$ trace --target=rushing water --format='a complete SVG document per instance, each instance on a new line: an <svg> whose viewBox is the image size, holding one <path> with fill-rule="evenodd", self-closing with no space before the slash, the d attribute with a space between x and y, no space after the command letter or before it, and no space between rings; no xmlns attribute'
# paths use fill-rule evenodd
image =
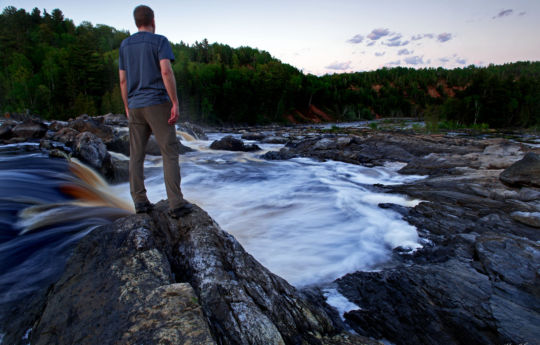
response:
<svg viewBox="0 0 540 345"><path fill-rule="evenodd" d="M416 248L420 246L416 230L393 211L379 208L378 204L387 202L411 206L417 202L400 196L377 193L372 184L397 184L420 178L416 176L404 176L397 173L398 165L370 168L335 161L321 162L303 158L286 161L267 161L259 158L260 153L241 153L209 150L210 142L225 134L212 134L209 141L196 141L184 134L183 143L198 150L181 156L182 188L186 198L202 207L227 231L233 234L251 254L272 271L298 286L329 282L349 272L374 269L389 258L392 249L398 246ZM132 212L128 183L109 186L81 165L46 158L42 153L11 153L20 146L0 146L0 304L15 300L53 281L63 270L65 259L76 242L95 227ZM150 201L157 202L165 197L160 157L148 156L145 165L146 182ZM278 150L282 145L261 145L264 150Z"/></svg>

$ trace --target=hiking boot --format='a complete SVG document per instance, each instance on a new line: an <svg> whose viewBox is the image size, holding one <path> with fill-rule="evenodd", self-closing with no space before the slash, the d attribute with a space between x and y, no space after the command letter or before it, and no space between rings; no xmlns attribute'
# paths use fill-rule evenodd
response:
<svg viewBox="0 0 540 345"><path fill-rule="evenodd" d="M186 203L179 207L174 209L170 209L168 213L169 213L169 216L175 219L185 216L192 212L194 208L194 205L188 202L186 202Z"/></svg>
<svg viewBox="0 0 540 345"><path fill-rule="evenodd" d="M154 206L153 204L148 201L140 203L135 203L135 210L137 214L147 213L153 210Z"/></svg>

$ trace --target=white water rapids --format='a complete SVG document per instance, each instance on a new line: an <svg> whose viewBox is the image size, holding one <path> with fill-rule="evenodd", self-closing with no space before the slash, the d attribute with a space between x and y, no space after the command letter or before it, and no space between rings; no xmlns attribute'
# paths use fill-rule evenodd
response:
<svg viewBox="0 0 540 345"><path fill-rule="evenodd" d="M258 158L262 152L249 153L209 150L209 145L213 140L221 138L225 134L211 134L208 141L182 141L186 145L198 150L181 156L182 188L185 198L205 209L220 225L224 230L234 235L248 252L273 272L281 276L295 286L302 286L329 282L350 272L373 269L390 258L392 248L400 246L414 249L420 246L416 229L403 220L396 212L378 207L378 203L394 203L412 207L419 202L401 196L374 192L373 184L398 184L421 178L417 176L405 176L397 173L399 164L373 168L333 161L323 162L302 158L285 161L268 161ZM149 199L154 203L166 198L160 157L148 156L145 166L146 184ZM112 187L117 195L129 200L129 187L126 182ZM278 150L282 145L259 145L265 150Z"/></svg>

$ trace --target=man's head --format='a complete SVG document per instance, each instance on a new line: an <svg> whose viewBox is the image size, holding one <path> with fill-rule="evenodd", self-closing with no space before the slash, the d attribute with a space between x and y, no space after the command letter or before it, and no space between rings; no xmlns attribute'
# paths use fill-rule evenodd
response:
<svg viewBox="0 0 540 345"><path fill-rule="evenodd" d="M135 22L137 28L145 27L149 27L151 26L155 28L154 19L154 14L153 10L149 7L144 5L140 5L135 8L133 13Z"/></svg>

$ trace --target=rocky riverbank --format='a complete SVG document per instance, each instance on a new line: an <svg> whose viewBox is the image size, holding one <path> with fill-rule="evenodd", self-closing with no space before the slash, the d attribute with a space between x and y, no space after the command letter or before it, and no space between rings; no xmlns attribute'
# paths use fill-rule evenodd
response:
<svg viewBox="0 0 540 345"><path fill-rule="evenodd" d="M257 142L286 144L281 150L267 152L262 158L276 160L305 157L323 160L329 159L367 166L377 166L393 162L402 163L401 173L426 176L414 182L393 186L374 185L378 191L401 194L422 201L412 208L386 203L378 206L393 209L417 229L424 245L421 249L395 247L391 261L373 272L353 272L335 281L338 290L359 308L345 314L345 321L359 336L346 333L340 317L325 302L317 287L300 292L263 267L201 209L177 222L165 216L165 202L149 215L133 215L94 231L80 242L62 277L48 292L34 296L25 313L15 311L11 328L4 337L4 343L17 344L26 336L33 344L215 343L227 344L369 344L374 339L386 339L395 344L536 344L540 338L540 235L540 148L504 138L449 134L426 134L400 130L382 131L363 129L325 130L306 127L275 127L219 130L238 134L244 141L230 137L215 143L214 149L255 151ZM5 121L0 128L1 143L30 142L53 155L70 154L88 163L114 182L127 170L114 165L119 156L110 152L129 154L125 117L109 115L96 118L83 116L69 122ZM199 127L184 124L184 131L195 137L204 136Z"/></svg>
<svg viewBox="0 0 540 345"><path fill-rule="evenodd" d="M385 338L397 344L537 344L540 338L540 245L540 183L540 149L501 138L490 139L392 132L359 131L354 134L330 134L304 139L291 140L281 151L264 154L267 159L286 159L299 156L325 160L330 159L371 166L392 162L406 163L400 173L426 175L425 179L398 186L378 186L389 193L400 193L422 201L414 209L386 203L379 206L399 211L409 223L416 226L421 237L429 243L416 252L406 248L395 248L393 262L379 272L355 272L337 280L339 291L360 308L345 314L347 322L360 334L378 339Z"/></svg>
<svg viewBox="0 0 540 345"><path fill-rule="evenodd" d="M65 272L33 309L16 320L18 328L9 329L3 343L16 344L25 336L34 344L376 344L367 338L346 333L321 304L314 303L284 280L270 272L249 255L233 237L222 230L204 211L197 207L193 213L178 220L167 217L167 202L161 202L151 214L129 216L94 231L80 242L68 263ZM31 328L30 332L24 330L23 324Z"/></svg>

